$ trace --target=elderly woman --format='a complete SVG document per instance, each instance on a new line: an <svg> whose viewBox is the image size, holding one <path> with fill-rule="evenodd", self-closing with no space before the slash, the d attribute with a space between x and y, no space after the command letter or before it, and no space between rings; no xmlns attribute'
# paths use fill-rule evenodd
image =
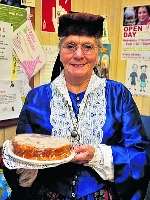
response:
<svg viewBox="0 0 150 200"><path fill-rule="evenodd" d="M71 162L54 167L40 170L9 170L5 168L5 176L12 190L11 200L70 200L74 199L83 200L104 200L108 199L119 200L143 200L147 187L147 179L146 174L148 162L148 157L146 150L149 144L144 134L140 117L138 110L129 91L120 83L95 76L94 69L98 62L98 56L101 45L100 41L103 31L103 17L85 13L71 13L60 16L59 22L58 35L60 39L60 57L61 65L64 69L57 78L50 83L33 89L28 94L20 115L17 129L17 133L31 133L50 134L54 136L68 137L72 143L76 154L74 158Z"/></svg>

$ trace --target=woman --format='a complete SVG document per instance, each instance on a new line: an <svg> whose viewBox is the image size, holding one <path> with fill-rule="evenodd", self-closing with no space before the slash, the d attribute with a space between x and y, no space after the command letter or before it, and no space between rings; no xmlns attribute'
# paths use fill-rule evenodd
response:
<svg viewBox="0 0 150 200"><path fill-rule="evenodd" d="M150 7L148 6L141 6L137 8L137 19L138 17L137 25L150 25Z"/></svg>
<svg viewBox="0 0 150 200"><path fill-rule="evenodd" d="M103 17L84 13L71 13L60 16L59 22L58 35L60 39L60 54L61 68L64 68L60 75L49 84L41 86L30 91L27 97L19 118L17 133L30 133L51 134L55 136L67 137L72 141L76 155L72 162L55 167L36 171L37 170L9 170L5 168L5 176L12 189L12 200L18 200L22 199L31 200L69 200L73 199L84 200L103 200L110 199L117 200L121 199L126 200L132 199L140 200L144 198L147 186L146 170L148 165L148 157L146 151L149 144L144 134L139 113L130 93L122 84L117 82L98 77L94 74L93 69L98 63L99 48L101 47L100 39L103 32ZM55 65L59 70L60 66Z"/></svg>

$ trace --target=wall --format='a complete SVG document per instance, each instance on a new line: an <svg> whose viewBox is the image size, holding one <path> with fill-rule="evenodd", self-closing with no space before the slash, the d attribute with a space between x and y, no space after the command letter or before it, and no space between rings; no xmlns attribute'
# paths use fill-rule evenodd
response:
<svg viewBox="0 0 150 200"><path fill-rule="evenodd" d="M109 33L110 43L112 44L111 61L110 74L110 78L118 81L125 82L126 62L126 61L121 60L121 31L120 31L123 20L123 8L129 6L146 5L150 4L150 0L110 0L106 2L105 0L80 0L80 5L78 0L72 0L72 10L74 11L78 11L89 12L97 14L104 15L107 17ZM41 18L41 15L39 7L41 7L41 1L37 0L37 6L35 12L36 16L35 21L35 25L37 32L37 34L42 44L54 44L58 42L57 38L56 33L51 33L41 32L41 26L40 22ZM134 96L134 98L141 114L146 115L150 115L150 97ZM39 77L38 74L35 78L35 84L39 84Z"/></svg>
<svg viewBox="0 0 150 200"><path fill-rule="evenodd" d="M150 2L149 0L110 0L106 2L105 0L80 0L80 4L78 0L72 0L72 10L75 11L80 11L89 12L106 16L108 21L108 25L110 42L112 44L111 61L110 74L110 78L124 83L125 79L126 63L126 61L121 60L121 54L120 56L121 48L121 33L120 28L122 24L123 19L122 18L122 14L123 8L129 6L144 5L148 4L149 6ZM54 44L58 43L58 39L56 33L50 33L42 32L41 29L41 9L39 9L41 6L41 2L42 1L38 0L36 1L35 16L35 26L36 32L41 43L46 45L47 44ZM137 104L141 114L146 115L150 115L150 98L148 97L134 97L135 100ZM15 134L15 127L12 127L0 130L0 143L1 145L5 138L10 137ZM37 76L36 74L34 81L37 86L40 82L39 73Z"/></svg>

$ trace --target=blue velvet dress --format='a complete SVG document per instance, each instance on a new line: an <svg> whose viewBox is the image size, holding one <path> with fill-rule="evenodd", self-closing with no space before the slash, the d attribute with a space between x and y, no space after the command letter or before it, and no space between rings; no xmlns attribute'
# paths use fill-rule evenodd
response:
<svg viewBox="0 0 150 200"><path fill-rule="evenodd" d="M41 186L48 188L52 191L60 193L66 199L73 199L73 194L75 195L74 199L79 199L83 197L88 200L94 200L93 193L102 189L109 185L113 189L116 194L115 200L140 200L144 199L148 182L148 173L149 162L148 151L150 143L144 134L143 128L138 110L134 101L129 91L120 83L110 80L106 80L105 96L106 98L106 116L105 123L103 127L103 134L102 143L111 146L112 150L114 169L114 182L105 181L91 168L80 165L69 163L52 168L40 170L37 178L32 187L34 191L39 191ZM17 128L17 133L30 133L51 134L53 128L49 121L51 113L50 103L52 96L50 84L46 84L39 87L35 88L29 92L22 110L20 116ZM10 170L5 169L5 176L15 195L17 196L23 189L17 185L17 180L13 174L13 180ZM79 111L79 105L84 97L84 92L77 94L69 92L69 94L75 114L77 115ZM30 187L30 195L32 193Z"/></svg>

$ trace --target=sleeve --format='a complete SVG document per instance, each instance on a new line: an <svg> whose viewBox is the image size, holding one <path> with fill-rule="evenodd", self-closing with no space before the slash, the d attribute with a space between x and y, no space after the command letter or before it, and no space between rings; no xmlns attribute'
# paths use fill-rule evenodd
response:
<svg viewBox="0 0 150 200"><path fill-rule="evenodd" d="M106 144L101 144L99 148L95 148L95 151L93 159L86 164L84 165L87 166L88 166L94 169L99 175L103 180L107 180L112 181L114 180L114 169L113 162L112 151L111 146L105 145Z"/></svg>
<svg viewBox="0 0 150 200"><path fill-rule="evenodd" d="M29 112L27 108L28 106L28 98L29 94L28 94L25 100L24 105L19 116L19 120L18 120L16 132L17 134L22 133L31 133L33 132L33 128L31 123L30 122Z"/></svg>
<svg viewBox="0 0 150 200"><path fill-rule="evenodd" d="M41 133L50 134L52 128L50 124L49 118L50 114L50 104L49 106L50 98L50 89L49 85L42 86L37 88L35 88L29 92L27 96L23 107L20 114L17 126L16 134L23 133Z"/></svg>
<svg viewBox="0 0 150 200"><path fill-rule="evenodd" d="M122 91L122 117L121 139L118 143L111 146L112 150L114 169L114 178L115 186L119 195L122 200L128 200L126 199L135 200L139 200L144 199L147 187L148 181L148 174L147 174L149 166L149 160L147 150L145 149L150 148L150 143L144 134L142 124L138 110L136 105L129 91L123 86Z"/></svg>

